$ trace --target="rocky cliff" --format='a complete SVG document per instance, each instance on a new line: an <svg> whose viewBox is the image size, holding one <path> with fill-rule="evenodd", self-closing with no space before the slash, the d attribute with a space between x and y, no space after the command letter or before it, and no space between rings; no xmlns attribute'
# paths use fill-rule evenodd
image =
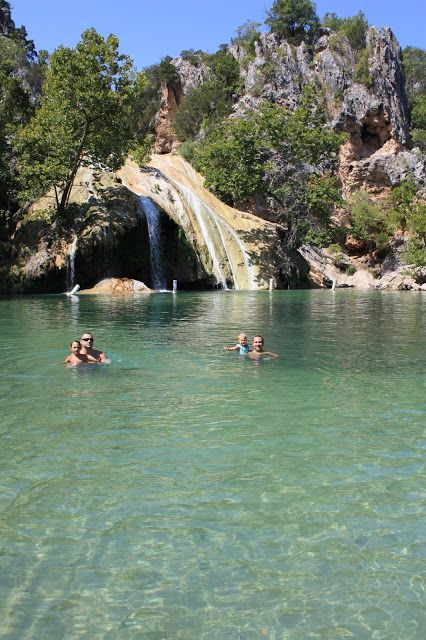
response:
<svg viewBox="0 0 426 640"><path fill-rule="evenodd" d="M164 253L168 281L177 278L188 286L211 287L266 288L271 280L278 286L345 286L389 288L417 288L426 280L426 276L406 278L400 257L405 237L397 237L385 259L373 271L360 251L336 258L330 252L305 245L291 255L284 255L281 246L283 229L262 219L264 209L258 208L259 217L226 206L204 189L202 178L176 154L179 144L172 127L171 116L187 93L209 80L211 71L202 60L195 65L183 57L172 60L179 82L167 82L162 86L159 107L155 119L155 154L147 167L139 169L130 159L117 175L94 168L80 172L71 196L75 209L69 220L50 222L49 217L53 204L49 196L31 206L17 226L7 259L2 265L7 287L17 290L62 290L73 269L84 286L90 286L105 276L123 276L150 281L149 246L146 224L141 215L141 196L149 199L159 210L163 236L167 238ZM298 105L305 86L313 85L325 101L329 128L347 135L340 151L337 172L344 198L361 189L379 199L411 174L419 187L426 187L425 158L419 150L411 148L401 51L391 30L371 27L367 34L364 67L360 75L359 62L346 37L325 28L318 29L312 41L295 46L278 39L274 33L260 33L252 56L237 43L227 48L239 65L242 90L234 103L231 117L242 117L247 107L256 108L262 101L269 100L292 111ZM0 29L10 29L10 16L3 15ZM337 220L344 225L346 220L336 211Z"/></svg>

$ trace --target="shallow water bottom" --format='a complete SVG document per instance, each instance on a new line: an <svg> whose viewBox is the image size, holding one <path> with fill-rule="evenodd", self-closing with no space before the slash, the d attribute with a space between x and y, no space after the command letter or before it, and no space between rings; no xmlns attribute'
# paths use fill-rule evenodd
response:
<svg viewBox="0 0 426 640"><path fill-rule="evenodd" d="M0 301L0 352L6 365L0 372L1 403L0 493L0 639L101 639L191 640L343 638L422 639L426 630L424 569L426 550L424 513L425 395L425 300L420 293L290 292L166 294L116 300L89 297L73 300L56 295ZM66 356L66 344L87 329L94 332L96 343L113 360L110 366L68 368L58 364ZM279 353L279 358L259 363L222 349L241 331L265 334L266 348Z"/></svg>

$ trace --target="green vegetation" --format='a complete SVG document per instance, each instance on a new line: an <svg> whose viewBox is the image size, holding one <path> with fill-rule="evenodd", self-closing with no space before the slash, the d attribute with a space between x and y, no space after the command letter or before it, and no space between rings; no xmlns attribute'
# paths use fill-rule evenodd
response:
<svg viewBox="0 0 426 640"><path fill-rule="evenodd" d="M422 149L422 151L426 151L426 51L422 49L414 47L406 47L403 51L403 59L406 78L406 88L408 100L411 125L412 135L414 143Z"/></svg>
<svg viewBox="0 0 426 640"><path fill-rule="evenodd" d="M271 8L267 13L267 18L265 22L270 28L279 37L297 45L314 31L319 24L319 21L315 11L315 5L309 0L275 0Z"/></svg>
<svg viewBox="0 0 426 640"><path fill-rule="evenodd" d="M172 58L167 56L159 63L151 66L145 69L144 73L145 77L145 85L141 87L139 99L135 104L136 134L140 142L146 135L154 133L154 117L158 110L160 102L160 90L162 83L170 84L178 86L180 83L176 69L171 63Z"/></svg>
<svg viewBox="0 0 426 640"><path fill-rule="evenodd" d="M373 81L369 70L369 54L368 47L357 52L356 61L353 76L353 81L363 84L368 87L372 86Z"/></svg>
<svg viewBox="0 0 426 640"><path fill-rule="evenodd" d="M312 87L307 87L299 106L292 114L276 104L265 103L256 111L248 111L244 118L235 118L217 123L207 129L204 139L197 144L196 153L191 148L191 156L196 156L196 164L206 178L206 186L213 190L221 199L231 205L242 205L255 195L263 195L268 201L275 220L282 222L287 226L291 246L300 242L311 227L326 228L329 223L331 212L340 200L340 191L334 177L325 170L324 166L331 166L343 137L325 129L325 112L318 100Z"/></svg>
<svg viewBox="0 0 426 640"><path fill-rule="evenodd" d="M231 41L231 44L240 46L244 48L246 54L241 63L243 67L246 67L249 62L255 58L255 45L258 41L260 36L259 28L261 24L253 21L246 21L244 24L237 28L236 35Z"/></svg>
<svg viewBox="0 0 426 640"><path fill-rule="evenodd" d="M398 186L394 188L388 198L388 202L390 207L390 217L394 224L398 227L409 232L410 237L405 258L406 262L415 266L426 266L426 202L419 192L412 178L409 178Z"/></svg>
<svg viewBox="0 0 426 640"><path fill-rule="evenodd" d="M23 27L17 29L11 23L9 37L0 35L0 235L5 233L10 216L17 207L16 201L18 185L15 172L15 164L13 144L13 139L18 127L29 120L35 109L34 94L41 83L45 64L43 55L38 60L32 41L27 39L27 33ZM8 2L1 0L0 5L0 13L8 14L10 7Z"/></svg>
<svg viewBox="0 0 426 640"><path fill-rule="evenodd" d="M54 187L58 214L62 214L67 206L70 193L78 168L84 163L101 163L114 170L121 166L133 138L133 106L143 79L134 72L130 58L118 53L118 40L113 36L104 39L92 28L83 33L81 40L74 49L59 47L52 55L41 98L40 107L28 124L21 129L17 138L20 177L22 182L21 196L22 202L40 196L49 188Z"/></svg>
<svg viewBox="0 0 426 640"><path fill-rule="evenodd" d="M366 35L369 25L365 15L361 10L357 14L351 17L344 18L340 18L334 13L326 13L323 20L323 24L337 33L342 34L346 36L352 48L356 51L359 51L366 48Z"/></svg>
<svg viewBox="0 0 426 640"><path fill-rule="evenodd" d="M225 50L220 51L205 58L209 68L209 78L204 83L188 92L173 115L173 128L178 138L183 141L196 137L203 125L215 120L221 120L231 113L233 102L240 89L240 76L238 63L233 56Z"/></svg>
<svg viewBox="0 0 426 640"><path fill-rule="evenodd" d="M354 196L349 204L351 231L355 238L366 243L367 248L371 261L373 258L373 251L377 249L383 249L387 247L395 228L384 207L379 203L372 200L368 193L359 190Z"/></svg>

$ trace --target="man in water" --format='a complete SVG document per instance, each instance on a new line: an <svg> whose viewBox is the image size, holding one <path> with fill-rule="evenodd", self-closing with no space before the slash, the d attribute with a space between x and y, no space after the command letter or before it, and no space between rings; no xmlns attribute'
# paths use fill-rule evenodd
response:
<svg viewBox="0 0 426 640"><path fill-rule="evenodd" d="M260 335L256 335L253 339L253 350L249 353L249 357L254 359L258 359L264 357L271 357L273 358L278 357L278 354L271 352L265 351L263 350L264 344L264 338Z"/></svg>
<svg viewBox="0 0 426 640"><path fill-rule="evenodd" d="M80 340L81 342L81 354L85 354L89 362L107 362L108 359L105 353L101 351L93 349L93 345L94 341L93 334L89 332L84 332Z"/></svg>

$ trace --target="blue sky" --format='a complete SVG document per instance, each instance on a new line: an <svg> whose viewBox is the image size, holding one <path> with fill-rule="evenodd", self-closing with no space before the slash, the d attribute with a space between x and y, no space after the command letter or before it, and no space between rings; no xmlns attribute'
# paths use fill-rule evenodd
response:
<svg viewBox="0 0 426 640"><path fill-rule="evenodd" d="M104 36L113 33L119 38L121 51L131 56L139 69L158 62L166 55L176 56L184 49L201 49L208 52L215 52L221 43L228 43L235 34L237 27L250 20L263 23L267 10L274 4L272 0L153 0L50 0L10 0L13 18L17 26L25 26L37 49L47 49L50 53L59 45L75 46L84 30L93 26ZM426 0L322 0L316 2L317 13L321 17L327 12L334 12L340 17L350 16L362 9L371 25L392 28L402 47L409 45L426 49Z"/></svg>

